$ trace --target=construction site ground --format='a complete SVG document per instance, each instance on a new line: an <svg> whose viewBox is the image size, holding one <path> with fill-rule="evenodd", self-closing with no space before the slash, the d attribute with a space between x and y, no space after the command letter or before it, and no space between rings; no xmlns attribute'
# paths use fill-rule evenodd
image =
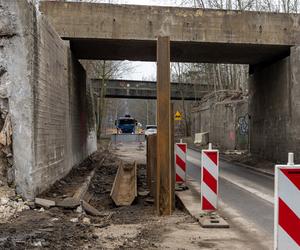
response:
<svg viewBox="0 0 300 250"><path fill-rule="evenodd" d="M97 208L100 214L96 216L87 215L81 207L71 208L60 207L42 208L30 203L26 204L31 208L20 212L16 212L13 217L4 222L0 222L0 249L127 249L254 249L253 240L244 232L240 232L230 220L231 229L203 229L186 211L176 208L172 216L162 217L155 215L153 200L143 192L147 190L146 182L145 145L136 145L100 146L98 151L79 166L73 169L69 175L53 185L51 189L47 190L41 197L58 201L67 197L71 197L84 181L85 177L95 169L95 173L91 181L87 192L89 204ZM116 207L110 197L110 193L117 169L120 159L128 161L138 160L138 187L139 195L131 206L121 207Z"/></svg>

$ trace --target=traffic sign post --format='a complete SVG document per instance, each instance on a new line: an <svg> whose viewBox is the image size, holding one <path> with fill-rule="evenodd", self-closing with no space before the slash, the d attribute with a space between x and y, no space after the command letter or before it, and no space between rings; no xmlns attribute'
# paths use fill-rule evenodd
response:
<svg viewBox="0 0 300 250"><path fill-rule="evenodd" d="M293 153L289 153L289 160L287 165L275 165L275 199L274 226L275 224L274 233L274 250L299 250L300 248L300 165L294 165L294 157Z"/></svg>
<svg viewBox="0 0 300 250"><path fill-rule="evenodd" d="M218 195L218 186L219 164L219 150L213 150L210 142L208 150L202 150L201 169L201 204L202 210L207 211L214 211L217 209Z"/></svg>
<svg viewBox="0 0 300 250"><path fill-rule="evenodd" d="M176 143L175 148L175 156L176 174L176 183L181 184L186 184L186 157L187 149L187 145L188 144L180 142L182 143Z"/></svg>

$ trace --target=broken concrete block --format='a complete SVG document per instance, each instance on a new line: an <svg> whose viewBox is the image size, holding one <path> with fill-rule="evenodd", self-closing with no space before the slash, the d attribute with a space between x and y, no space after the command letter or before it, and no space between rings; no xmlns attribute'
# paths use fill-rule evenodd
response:
<svg viewBox="0 0 300 250"><path fill-rule="evenodd" d="M84 217L82 221L84 223L82 224L88 225L92 224L91 223L90 219L86 217Z"/></svg>
<svg viewBox="0 0 300 250"><path fill-rule="evenodd" d="M70 218L70 222L77 223L79 222L79 219L77 218L72 218L71 220Z"/></svg>
<svg viewBox="0 0 300 250"><path fill-rule="evenodd" d="M138 194L140 196L145 197L149 195L150 193L150 191L139 191Z"/></svg>
<svg viewBox="0 0 300 250"><path fill-rule="evenodd" d="M56 204L59 207L61 207L69 209L73 209L79 206L80 205L80 201L77 199L72 198L68 197L61 201Z"/></svg>
<svg viewBox="0 0 300 250"><path fill-rule="evenodd" d="M87 214L94 216L100 216L102 215L99 210L98 210L94 207L88 203L84 201L82 201L81 204L82 204L82 208L84 209Z"/></svg>
<svg viewBox="0 0 300 250"><path fill-rule="evenodd" d="M83 209L81 205L77 207L76 212L77 213L81 214L82 212L83 214Z"/></svg>
<svg viewBox="0 0 300 250"><path fill-rule="evenodd" d="M51 200L39 198L35 198L35 204L38 206L48 208L52 207L56 205L55 203L56 202Z"/></svg>
<svg viewBox="0 0 300 250"><path fill-rule="evenodd" d="M196 133L195 136L194 144L207 145L209 142L209 134L208 132L205 132L201 133Z"/></svg>

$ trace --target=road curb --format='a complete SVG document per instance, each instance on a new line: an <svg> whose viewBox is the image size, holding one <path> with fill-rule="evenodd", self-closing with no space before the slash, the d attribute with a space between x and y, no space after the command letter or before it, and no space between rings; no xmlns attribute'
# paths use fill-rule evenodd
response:
<svg viewBox="0 0 300 250"><path fill-rule="evenodd" d="M241 167L246 168L259 173L265 175L269 177L274 177L274 173L271 173L267 171L247 165L243 163L232 161L228 159L220 154L220 159L228 163L232 163ZM192 146L188 146L188 148L198 152L200 152L202 151L197 148Z"/></svg>
<svg viewBox="0 0 300 250"><path fill-rule="evenodd" d="M238 162L234 162L225 158L220 155L220 159L228 163L232 163L241 167L249 169L255 172L257 172L264 175L271 177L274 177L274 173L271 173L267 171L257 168L251 166Z"/></svg>
<svg viewBox="0 0 300 250"><path fill-rule="evenodd" d="M196 220L198 221L202 228L228 228L230 227L228 223L219 215L217 211L209 213L202 211L201 207L201 203L200 196L197 192L197 191L192 182L190 181L189 189L182 191L176 191L175 193L176 197L180 204L184 209L186 211Z"/></svg>

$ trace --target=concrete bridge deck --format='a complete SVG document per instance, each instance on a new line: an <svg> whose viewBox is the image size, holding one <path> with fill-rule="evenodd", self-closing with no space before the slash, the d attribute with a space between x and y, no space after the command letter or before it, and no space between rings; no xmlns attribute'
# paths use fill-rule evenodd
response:
<svg viewBox="0 0 300 250"><path fill-rule="evenodd" d="M40 7L41 11L48 17L61 37L70 40L72 49L78 58L87 59L156 61L156 37L160 35L170 36L171 44L171 61L186 62L201 62L255 64L269 62L289 55L289 47L300 44L300 15L275 13L230 11L186 8L143 6L85 3L42 1Z"/></svg>

